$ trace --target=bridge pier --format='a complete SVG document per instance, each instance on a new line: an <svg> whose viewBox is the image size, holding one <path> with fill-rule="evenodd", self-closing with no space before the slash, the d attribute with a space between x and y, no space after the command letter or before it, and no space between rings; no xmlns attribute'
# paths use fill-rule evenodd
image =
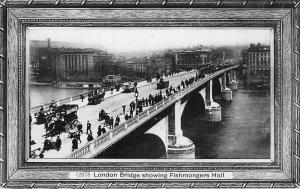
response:
<svg viewBox="0 0 300 189"><path fill-rule="evenodd" d="M237 88L236 72L237 71L233 71L233 69L230 73L230 79L231 81L229 83L229 88L232 90L236 90Z"/></svg>
<svg viewBox="0 0 300 189"><path fill-rule="evenodd" d="M232 90L226 86L226 77L227 73L225 72L222 77L222 87L221 94L222 98L226 101L231 101L232 99Z"/></svg>
<svg viewBox="0 0 300 189"><path fill-rule="evenodd" d="M217 103L213 101L212 94L212 80L210 80L208 85L207 85L205 89L206 92L205 97L206 101L205 106L205 114L203 119L202 119L203 121L212 122L218 122L222 121L221 114L221 106Z"/></svg>
<svg viewBox="0 0 300 189"><path fill-rule="evenodd" d="M181 100L178 100L174 105L172 108L170 113L168 117L168 123L169 127L168 134L168 146L167 155L168 159L194 159L195 157L195 147L192 141L186 137L183 136L181 126L181 117L185 106L187 102L181 104Z"/></svg>
<svg viewBox="0 0 300 189"><path fill-rule="evenodd" d="M205 115L203 119L203 121L212 122L218 122L222 121L221 112L221 107L218 103L211 101L213 102L208 102L206 107L205 110Z"/></svg>
<svg viewBox="0 0 300 189"><path fill-rule="evenodd" d="M177 143L172 145L173 144L169 144L168 146L167 157L169 159L195 159L195 146L191 140L186 137L182 136L181 136L175 140L177 140Z"/></svg>
<svg viewBox="0 0 300 189"><path fill-rule="evenodd" d="M229 88L232 90L236 90L237 88L237 81L236 80L232 80L229 84Z"/></svg>
<svg viewBox="0 0 300 189"><path fill-rule="evenodd" d="M226 87L222 89L224 90L221 91L222 95L222 98L226 101L231 101L232 99L232 90L229 88Z"/></svg>

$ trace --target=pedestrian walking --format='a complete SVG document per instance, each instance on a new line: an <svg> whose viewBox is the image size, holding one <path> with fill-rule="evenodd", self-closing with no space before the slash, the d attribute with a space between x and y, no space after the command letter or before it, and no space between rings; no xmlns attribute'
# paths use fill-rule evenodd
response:
<svg viewBox="0 0 300 189"><path fill-rule="evenodd" d="M125 111L126 105L124 105L122 106L123 112L124 115L125 113Z"/></svg>
<svg viewBox="0 0 300 189"><path fill-rule="evenodd" d="M101 136L102 132L102 129L100 124L98 127L97 135L98 137Z"/></svg>
<svg viewBox="0 0 300 189"><path fill-rule="evenodd" d="M129 118L127 113L124 117L125 120L127 121Z"/></svg>
<svg viewBox="0 0 300 189"><path fill-rule="evenodd" d="M83 103L84 97L84 96L81 92L80 97Z"/></svg>
<svg viewBox="0 0 300 189"><path fill-rule="evenodd" d="M88 119L87 124L87 129L86 133L87 135L90 131L90 134L92 132L91 129L91 124Z"/></svg>
<svg viewBox="0 0 300 189"><path fill-rule="evenodd" d="M81 136L79 132L76 136L77 141L80 141L81 144Z"/></svg>
<svg viewBox="0 0 300 189"><path fill-rule="evenodd" d="M78 124L77 127L77 129L80 135L81 132L83 135L83 131L82 128L83 130L82 124Z"/></svg>
<svg viewBox="0 0 300 189"><path fill-rule="evenodd" d="M130 104L130 108L133 112L134 111L135 105L134 101L133 100Z"/></svg>
<svg viewBox="0 0 300 189"><path fill-rule="evenodd" d="M131 108L130 113L130 117L133 117L133 110Z"/></svg>
<svg viewBox="0 0 300 189"><path fill-rule="evenodd" d="M60 136L57 136L57 138L55 144L56 149L58 152L61 148L62 140L61 142Z"/></svg>
<svg viewBox="0 0 300 189"><path fill-rule="evenodd" d="M106 132L106 131L105 127L101 127L103 128L101 129L103 134L107 133Z"/></svg>
<svg viewBox="0 0 300 189"><path fill-rule="evenodd" d="M44 151L41 151L39 155L39 158L44 158Z"/></svg>
<svg viewBox="0 0 300 189"><path fill-rule="evenodd" d="M119 125L120 121L120 117L117 115L115 123L116 126Z"/></svg>
<svg viewBox="0 0 300 189"><path fill-rule="evenodd" d="M91 132L89 135L88 133L87 141L89 142L95 139L93 137Z"/></svg>
<svg viewBox="0 0 300 189"><path fill-rule="evenodd" d="M112 86L111 91L111 96L113 93L114 88Z"/></svg>
<svg viewBox="0 0 300 189"><path fill-rule="evenodd" d="M114 120L112 116L110 119L110 129L113 129L113 126Z"/></svg>
<svg viewBox="0 0 300 189"><path fill-rule="evenodd" d="M77 148L78 150L78 142L76 138L75 137L72 141L72 151L76 150Z"/></svg>

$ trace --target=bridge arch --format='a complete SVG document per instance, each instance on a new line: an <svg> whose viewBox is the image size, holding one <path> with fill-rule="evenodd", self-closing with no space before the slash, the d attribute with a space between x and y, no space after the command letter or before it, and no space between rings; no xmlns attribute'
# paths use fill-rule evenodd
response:
<svg viewBox="0 0 300 189"><path fill-rule="evenodd" d="M221 83L219 78L215 78L213 79L212 88L212 97L213 99L217 96L221 95L221 92L222 88Z"/></svg>
<svg viewBox="0 0 300 189"><path fill-rule="evenodd" d="M192 92L194 93L190 94L189 98L188 98L182 113L181 120L191 119L195 117L200 115L204 115L205 113L205 95L201 94L201 92ZM206 89L201 89L204 90ZM186 124L181 124L184 125Z"/></svg>
<svg viewBox="0 0 300 189"><path fill-rule="evenodd" d="M164 157L166 157L167 153L167 145L160 136L152 133L148 133L146 132L143 136L143 144L139 145L139 150L141 153L141 158L146 157L150 159L156 159Z"/></svg>

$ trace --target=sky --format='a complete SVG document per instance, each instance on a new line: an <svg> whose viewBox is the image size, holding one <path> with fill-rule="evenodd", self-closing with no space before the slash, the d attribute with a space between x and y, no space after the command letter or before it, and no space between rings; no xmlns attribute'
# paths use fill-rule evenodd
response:
<svg viewBox="0 0 300 189"><path fill-rule="evenodd" d="M251 43L255 43L270 44L271 36L271 28L222 28L184 27L76 27L29 27L27 35L29 40L46 40L49 38L53 41L82 43L90 45L93 48L98 48L110 52L118 52L122 53L139 51L143 52L161 50L176 48L186 48L201 45L209 46L238 45L248 45Z"/></svg>

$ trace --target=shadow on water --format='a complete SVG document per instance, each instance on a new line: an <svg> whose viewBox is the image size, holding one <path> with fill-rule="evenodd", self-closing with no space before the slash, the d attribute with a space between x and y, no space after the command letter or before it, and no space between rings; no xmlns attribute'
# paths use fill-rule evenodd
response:
<svg viewBox="0 0 300 189"><path fill-rule="evenodd" d="M125 159L161 159L166 158L166 151L165 146L162 140L158 136L151 134L143 134L155 124L156 124L165 116L167 111L160 113L160 116L156 116L156 117L150 120L128 135L94 158L102 158Z"/></svg>
<svg viewBox="0 0 300 189"><path fill-rule="evenodd" d="M110 148L99 155L95 158L111 158L132 159L157 159L165 157L165 148L163 143L157 136L148 134L145 134L141 136L131 136L121 141L114 145Z"/></svg>
<svg viewBox="0 0 300 189"><path fill-rule="evenodd" d="M233 102L217 101L222 106L222 122L216 123L211 123L200 120L203 114L197 107L191 107L189 111L194 113L183 112L182 123L183 135L191 139L194 143L196 148L195 153L197 159L266 159L270 158L270 97L269 90L250 90L240 89L233 92Z"/></svg>

